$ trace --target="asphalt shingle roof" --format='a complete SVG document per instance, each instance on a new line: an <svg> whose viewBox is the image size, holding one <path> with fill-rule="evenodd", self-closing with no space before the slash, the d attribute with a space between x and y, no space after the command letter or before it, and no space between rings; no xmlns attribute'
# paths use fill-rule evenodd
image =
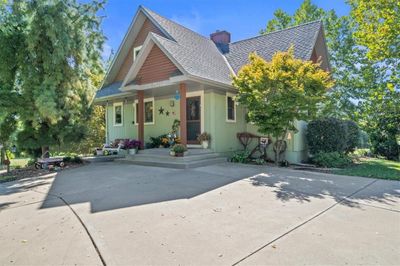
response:
<svg viewBox="0 0 400 266"><path fill-rule="evenodd" d="M294 54L297 59L309 60L313 50L317 36L322 25L322 22L318 21L308 23L304 24L278 31L244 40L236 42L230 43L226 50L225 55L228 61L235 73L244 65L248 63L248 57L251 52L255 52L267 61L271 60L274 54L279 51L287 51L292 44L294 47Z"/></svg>
<svg viewBox="0 0 400 266"><path fill-rule="evenodd" d="M123 93L123 92L119 90L122 84L122 82L116 82L111 84L110 84L104 87L100 90L98 90L96 94L96 98L100 98Z"/></svg>
<svg viewBox="0 0 400 266"><path fill-rule="evenodd" d="M156 34L154 34L162 44L185 70L190 74L196 76L227 84L231 84L230 71L229 67L226 63L225 59L216 46L211 40L181 25L163 17L146 8L142 8L176 41L176 42L171 41Z"/></svg>
<svg viewBox="0 0 400 266"><path fill-rule="evenodd" d="M154 33L150 33L158 42L176 61L188 74L198 77L226 84L231 84L231 69L236 73L244 65L248 62L249 53L255 52L266 60L271 60L272 56L278 51L287 51L293 44L295 57L305 60L309 60L311 56L317 36L323 24L319 21L312 22L244 40L231 43L227 45L217 45L209 39L181 25L161 16L146 8L142 7L139 8L170 36L167 38ZM96 98L105 97L124 93L120 91L121 82L116 82L106 86L97 92Z"/></svg>

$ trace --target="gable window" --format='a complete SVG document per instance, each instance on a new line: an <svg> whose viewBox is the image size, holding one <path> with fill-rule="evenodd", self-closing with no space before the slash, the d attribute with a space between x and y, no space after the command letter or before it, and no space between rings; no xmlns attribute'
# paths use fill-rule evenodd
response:
<svg viewBox="0 0 400 266"><path fill-rule="evenodd" d="M114 126L122 126L123 124L123 106L122 102L118 103L114 103L113 108Z"/></svg>
<svg viewBox="0 0 400 266"><path fill-rule="evenodd" d="M236 122L236 107L235 103L234 96L233 94L227 93L226 96L226 121L229 122Z"/></svg>
<svg viewBox="0 0 400 266"><path fill-rule="evenodd" d="M139 47L135 47L133 50L133 61L135 61L142 47L143 46L137 46Z"/></svg>
<svg viewBox="0 0 400 266"><path fill-rule="evenodd" d="M149 99L144 99L144 123L145 125L154 124L154 98L147 98ZM137 126L139 118L138 115L139 105L137 99L134 104L135 114L135 123Z"/></svg>

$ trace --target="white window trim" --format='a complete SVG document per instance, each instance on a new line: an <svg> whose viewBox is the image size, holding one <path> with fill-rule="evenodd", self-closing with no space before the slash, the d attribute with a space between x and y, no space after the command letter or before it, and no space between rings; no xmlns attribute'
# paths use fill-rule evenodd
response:
<svg viewBox="0 0 400 266"><path fill-rule="evenodd" d="M145 98L144 101L144 105L147 102L152 102L153 104L153 111L152 109L153 115L153 121L151 122L145 122L144 125L154 125L155 123L155 101L154 97L150 98ZM136 114L137 112L136 105L138 102L138 100L135 100L133 104L134 114L134 118L135 122L134 125L138 126L138 121L136 121Z"/></svg>
<svg viewBox="0 0 400 266"><path fill-rule="evenodd" d="M233 94L228 92L226 93L225 102L226 119L226 122L232 123L236 123L237 111L236 101L234 99L235 98L235 94ZM233 120L229 119L228 118L228 97L230 97L232 98L234 102L234 118Z"/></svg>
<svg viewBox="0 0 400 266"><path fill-rule="evenodd" d="M142 47L142 45L140 46L138 46L133 49L133 61L137 60L136 59L136 52L139 51L139 53L137 54L139 54Z"/></svg>
<svg viewBox="0 0 400 266"><path fill-rule="evenodd" d="M117 127L118 126L123 126L124 116L124 107L123 102L116 102L114 103L113 104L113 126ZM116 121L116 114L115 110L117 106L121 106L121 123L117 124Z"/></svg>
<svg viewBox="0 0 400 266"><path fill-rule="evenodd" d="M187 92L186 94L186 98L200 96L200 102L201 122L200 120L201 133L204 132L204 120L205 116L204 99L204 90L199 90L201 91ZM178 103L179 105L179 102Z"/></svg>

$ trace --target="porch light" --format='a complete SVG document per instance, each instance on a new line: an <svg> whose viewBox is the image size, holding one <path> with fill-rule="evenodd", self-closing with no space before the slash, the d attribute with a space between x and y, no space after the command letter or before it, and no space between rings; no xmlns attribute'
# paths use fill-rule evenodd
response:
<svg viewBox="0 0 400 266"><path fill-rule="evenodd" d="M289 132L287 136L287 140L289 140L289 142L292 138L292 136L290 132Z"/></svg>

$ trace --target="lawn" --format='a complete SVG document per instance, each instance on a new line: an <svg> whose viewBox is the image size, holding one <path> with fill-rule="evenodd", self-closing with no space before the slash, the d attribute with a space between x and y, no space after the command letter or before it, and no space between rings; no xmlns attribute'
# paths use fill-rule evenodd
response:
<svg viewBox="0 0 400 266"><path fill-rule="evenodd" d="M400 162L391 161L382 159L372 158L360 158L358 162L353 166L343 169L333 171L334 174L354 176L360 176L378 178L383 179L400 180Z"/></svg>

